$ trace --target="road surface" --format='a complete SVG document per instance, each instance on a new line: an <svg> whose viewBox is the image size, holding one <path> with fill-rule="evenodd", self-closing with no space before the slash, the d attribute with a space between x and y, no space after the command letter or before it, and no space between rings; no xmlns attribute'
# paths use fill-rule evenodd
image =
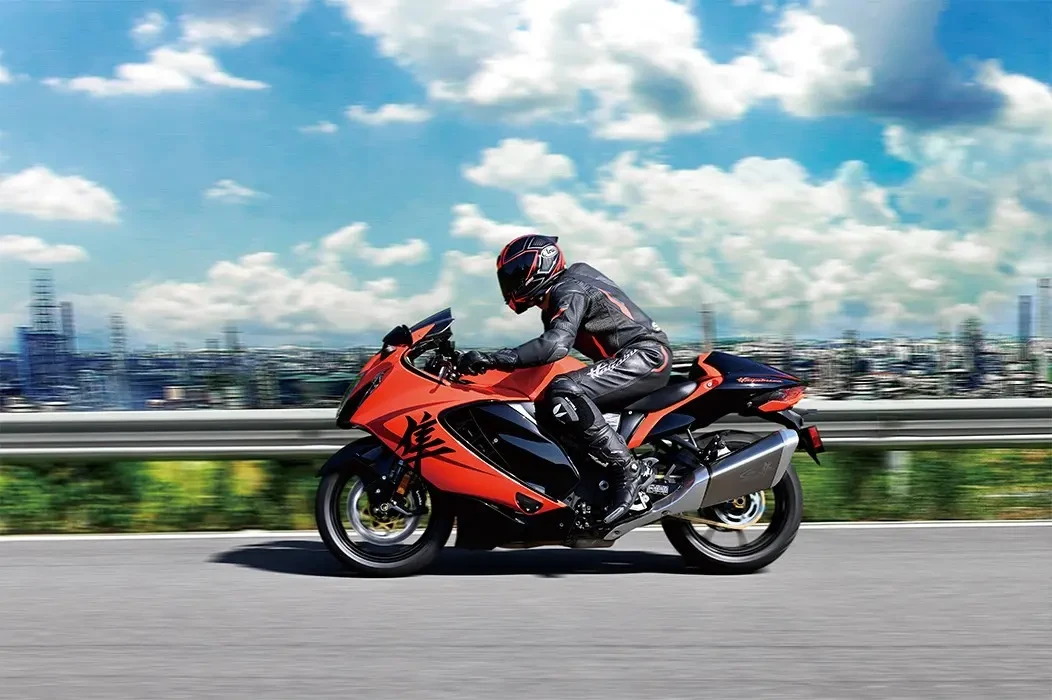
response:
<svg viewBox="0 0 1052 700"><path fill-rule="evenodd" d="M609 550L574 551L562 549L468 553L448 552L433 574L387 582L344 576L316 538L46 541L0 541L0 698L99 699L185 698L459 700L501 697L696 700L701 698L847 700L876 698L1050 700L1052 691L1052 527L1025 528L803 530L786 556L765 572L745 577L710 577L685 572L659 532L636 533Z"/></svg>

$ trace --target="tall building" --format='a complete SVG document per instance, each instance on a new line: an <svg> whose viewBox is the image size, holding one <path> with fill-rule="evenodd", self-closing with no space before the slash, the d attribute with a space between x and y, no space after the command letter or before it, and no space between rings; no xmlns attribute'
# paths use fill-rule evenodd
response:
<svg viewBox="0 0 1052 700"><path fill-rule="evenodd" d="M72 302L61 302L60 306L61 314L61 332L64 342L64 349L67 355L71 356L76 354L76 337L74 319L74 312Z"/></svg>
<svg viewBox="0 0 1052 700"><path fill-rule="evenodd" d="M1049 278L1041 278L1038 282L1038 336L1040 340L1037 345L1038 365L1037 369L1040 382L1049 382L1049 370L1050 354L1052 354L1052 309L1050 309L1050 289L1052 282Z"/></svg>
<svg viewBox="0 0 1052 700"><path fill-rule="evenodd" d="M177 377L180 384L185 385L189 384L191 379L191 375L187 350L187 345L183 342L175 342L175 355L177 367Z"/></svg>
<svg viewBox="0 0 1052 700"><path fill-rule="evenodd" d="M703 342L703 351L707 352L711 351L715 348L716 338L716 328L714 311L711 304L702 304L701 314L702 320Z"/></svg>
<svg viewBox="0 0 1052 700"><path fill-rule="evenodd" d="M120 408L126 408L129 398L127 368L127 342L124 318L120 313L110 315L110 343L111 401Z"/></svg>
<svg viewBox="0 0 1052 700"><path fill-rule="evenodd" d="M1023 360L1029 357L1028 349L1030 340L1032 335L1032 297L1029 295L1020 295L1019 301L1018 337L1019 349L1019 358Z"/></svg>
<svg viewBox="0 0 1052 700"><path fill-rule="evenodd" d="M1050 287L1052 287L1052 280L1049 278L1041 278L1038 282L1038 337L1045 341L1052 340L1052 309L1050 309Z"/></svg>
<svg viewBox="0 0 1052 700"><path fill-rule="evenodd" d="M278 406L280 402L278 378L275 369L269 360L263 360L255 366L254 379L256 386L256 403L261 408L273 408Z"/></svg>
<svg viewBox="0 0 1052 700"><path fill-rule="evenodd" d="M964 366L967 378L967 388L976 388L981 385L985 374L986 367L983 349L984 344L981 323L978 318L969 317L962 323L960 333L961 339L959 343L962 349Z"/></svg>
<svg viewBox="0 0 1052 700"><path fill-rule="evenodd" d="M19 354L19 376L25 395L32 398L49 399L57 398L57 390L67 378L64 371L65 364L64 341L57 323L54 287L51 271L46 269L34 270L31 282L30 326L18 328Z"/></svg>
<svg viewBox="0 0 1052 700"><path fill-rule="evenodd" d="M34 272L32 284L31 310L33 331L40 333L57 333L58 329L56 318L56 310L53 279L49 269L39 269Z"/></svg>
<svg viewBox="0 0 1052 700"><path fill-rule="evenodd" d="M225 348L228 353L235 354L240 351L240 347L239 332L236 325L232 324L227 324L224 329Z"/></svg>
<svg viewBox="0 0 1052 700"><path fill-rule="evenodd" d="M207 338L205 344L205 361L209 372L216 372L221 366L221 360L220 343L217 338Z"/></svg>
<svg viewBox="0 0 1052 700"><path fill-rule="evenodd" d="M227 324L224 329L224 349L225 363L228 368L232 369L235 373L239 373L242 367L242 349L238 328L232 324Z"/></svg>
<svg viewBox="0 0 1052 700"><path fill-rule="evenodd" d="M844 334L842 343L841 366L840 376L843 380L845 389L850 390L854 382L858 369L859 354L858 339L858 332L855 330L847 330Z"/></svg>

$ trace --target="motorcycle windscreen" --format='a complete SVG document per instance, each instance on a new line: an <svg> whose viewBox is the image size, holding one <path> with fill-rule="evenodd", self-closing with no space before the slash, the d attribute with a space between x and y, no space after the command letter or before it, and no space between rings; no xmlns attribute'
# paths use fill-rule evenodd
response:
<svg viewBox="0 0 1052 700"><path fill-rule="evenodd" d="M426 331L424 337L443 332L447 328L452 325L453 319L452 308L447 307L442 309L442 311L432 314L423 320L408 327L414 336L421 331Z"/></svg>
<svg viewBox="0 0 1052 700"><path fill-rule="evenodd" d="M423 339L437 335L446 331L450 328L454 320L451 309L448 307L418 322L410 328L414 343L418 342Z"/></svg>

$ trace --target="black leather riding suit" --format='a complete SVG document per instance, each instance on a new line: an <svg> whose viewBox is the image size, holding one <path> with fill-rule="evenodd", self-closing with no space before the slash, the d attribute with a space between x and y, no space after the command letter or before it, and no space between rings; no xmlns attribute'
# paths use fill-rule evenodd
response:
<svg viewBox="0 0 1052 700"><path fill-rule="evenodd" d="M671 368L671 352L666 334L609 279L586 263L575 263L559 276L550 289L542 306L542 318L546 330L542 335L515 348L496 353L512 367L535 366L557 361L575 349L594 361L592 365L555 377L537 401L538 418L548 424L562 427L584 443L588 453L595 461L623 472L632 464L632 456L623 439L604 421L603 412L614 412L667 384Z"/></svg>

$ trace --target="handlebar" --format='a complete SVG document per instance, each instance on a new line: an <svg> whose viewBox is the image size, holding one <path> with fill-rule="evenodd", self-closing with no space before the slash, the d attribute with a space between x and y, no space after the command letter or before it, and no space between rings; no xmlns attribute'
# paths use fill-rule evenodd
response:
<svg viewBox="0 0 1052 700"><path fill-rule="evenodd" d="M456 369L462 354L453 347L452 343L444 343L435 348L435 358L432 360L433 366L437 371L437 375L439 384L448 379L449 383L467 383L462 380L461 373Z"/></svg>

